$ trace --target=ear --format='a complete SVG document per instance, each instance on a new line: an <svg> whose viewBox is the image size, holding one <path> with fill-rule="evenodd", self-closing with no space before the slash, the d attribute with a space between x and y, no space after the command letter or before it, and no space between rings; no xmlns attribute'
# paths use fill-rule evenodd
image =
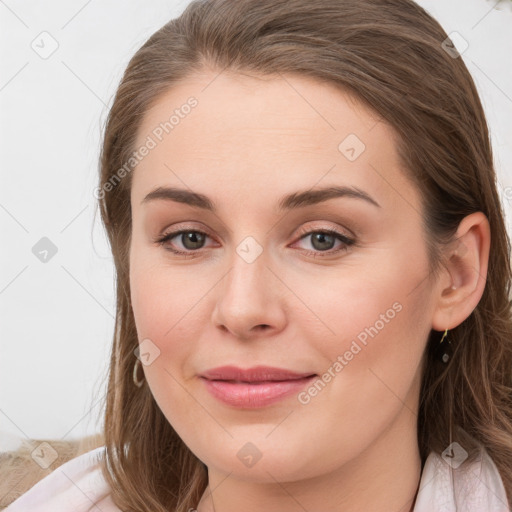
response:
<svg viewBox="0 0 512 512"><path fill-rule="evenodd" d="M490 227L487 217L481 212L476 212L465 217L460 223L453 241L446 250L446 271L439 280L438 297L432 321L432 329L439 331L454 328L463 322L472 312L476 307L481 298L485 287L486 281L490 248Z"/></svg>

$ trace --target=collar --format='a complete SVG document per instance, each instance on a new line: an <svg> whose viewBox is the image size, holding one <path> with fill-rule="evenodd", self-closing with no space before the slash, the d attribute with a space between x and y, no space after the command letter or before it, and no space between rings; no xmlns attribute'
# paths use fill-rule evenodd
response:
<svg viewBox="0 0 512 512"><path fill-rule="evenodd" d="M480 512L484 511L503 512L511 512L509 507L503 482L496 466L482 445L478 454L471 460L467 458L467 454L459 444L454 442L440 455L434 452L430 453L425 462L413 512L430 512L434 510L438 512Z"/></svg>

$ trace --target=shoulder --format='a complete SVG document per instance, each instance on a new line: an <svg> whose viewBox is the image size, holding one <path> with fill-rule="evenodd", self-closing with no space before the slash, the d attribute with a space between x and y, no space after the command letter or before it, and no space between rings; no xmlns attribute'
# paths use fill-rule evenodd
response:
<svg viewBox="0 0 512 512"><path fill-rule="evenodd" d="M464 458L465 451L457 443L453 443L454 447L450 451L446 450L442 455L431 452L427 458L422 473L417 498L413 512L429 512L433 510L444 512L456 512L462 510L469 512L479 512L486 510L497 512L510 512L503 482L498 469L483 446L481 446L478 456L473 460Z"/></svg>
<svg viewBox="0 0 512 512"><path fill-rule="evenodd" d="M49 510L53 512L87 512L94 510L99 506L103 512L122 512L113 503L110 497L110 489L102 474L100 462L104 454L105 446L100 446L69 460L55 469L9 505L3 512L20 512L29 510L33 512L41 512Z"/></svg>

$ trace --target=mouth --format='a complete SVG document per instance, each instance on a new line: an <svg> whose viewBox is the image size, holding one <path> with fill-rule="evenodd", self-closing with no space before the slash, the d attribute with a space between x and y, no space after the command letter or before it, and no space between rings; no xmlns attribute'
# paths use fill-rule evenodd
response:
<svg viewBox="0 0 512 512"><path fill-rule="evenodd" d="M259 366L247 369L243 369L235 366L224 366L211 369L203 372L200 376L209 380L215 380L233 382L253 383L264 382L274 382L298 380L317 375L311 372L298 372L281 368L265 366Z"/></svg>
<svg viewBox="0 0 512 512"><path fill-rule="evenodd" d="M251 409L265 407L276 403L299 392L316 378L318 374L292 372L288 370L278 369L268 367L245 370L233 367L224 367L220 369L215 369L204 373L200 377L209 393L223 404L238 408Z"/></svg>

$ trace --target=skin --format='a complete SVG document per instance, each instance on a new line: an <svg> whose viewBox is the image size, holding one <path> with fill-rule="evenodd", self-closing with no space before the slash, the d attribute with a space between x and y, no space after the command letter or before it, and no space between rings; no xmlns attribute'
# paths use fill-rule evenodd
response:
<svg viewBox="0 0 512 512"><path fill-rule="evenodd" d="M421 195L400 168L393 129L355 99L332 86L296 75L272 78L205 70L165 92L145 115L138 132L137 146L192 95L199 103L137 166L132 175L131 203L133 220L130 260L131 295L139 342L147 338L161 351L151 364L143 366L148 385L164 415L193 453L207 465L209 484L196 510L202 512L319 510L353 512L362 510L404 512L412 510L422 470L416 435L421 360L430 330L444 331L460 324L478 304L485 285L490 239L488 221L482 213L471 214L460 223L456 243L447 248L448 264L435 280L429 275L425 238L421 222ZM402 307L307 405L300 403L295 394L271 406L253 410L232 408L210 395L197 374L228 363L246 368L262 364L323 375L366 327L374 325L396 302ZM380 204L380 208L359 199L343 197L284 213L277 210L278 201L285 194L330 185L346 185L361 188ZM161 199L142 204L143 198L157 186L177 186L207 195L218 207L216 214L185 204ZM184 228L207 233L203 244L192 245L180 235L160 246L155 237ZM356 134L367 148L352 162L337 149L348 134ZM358 242L334 254L342 244L337 238L314 244L314 232L332 228ZM255 237L263 252L250 264L235 251L247 236ZM251 468L243 464L236 454L249 441L263 455ZM169 247L195 254L188 258L171 253Z"/></svg>

